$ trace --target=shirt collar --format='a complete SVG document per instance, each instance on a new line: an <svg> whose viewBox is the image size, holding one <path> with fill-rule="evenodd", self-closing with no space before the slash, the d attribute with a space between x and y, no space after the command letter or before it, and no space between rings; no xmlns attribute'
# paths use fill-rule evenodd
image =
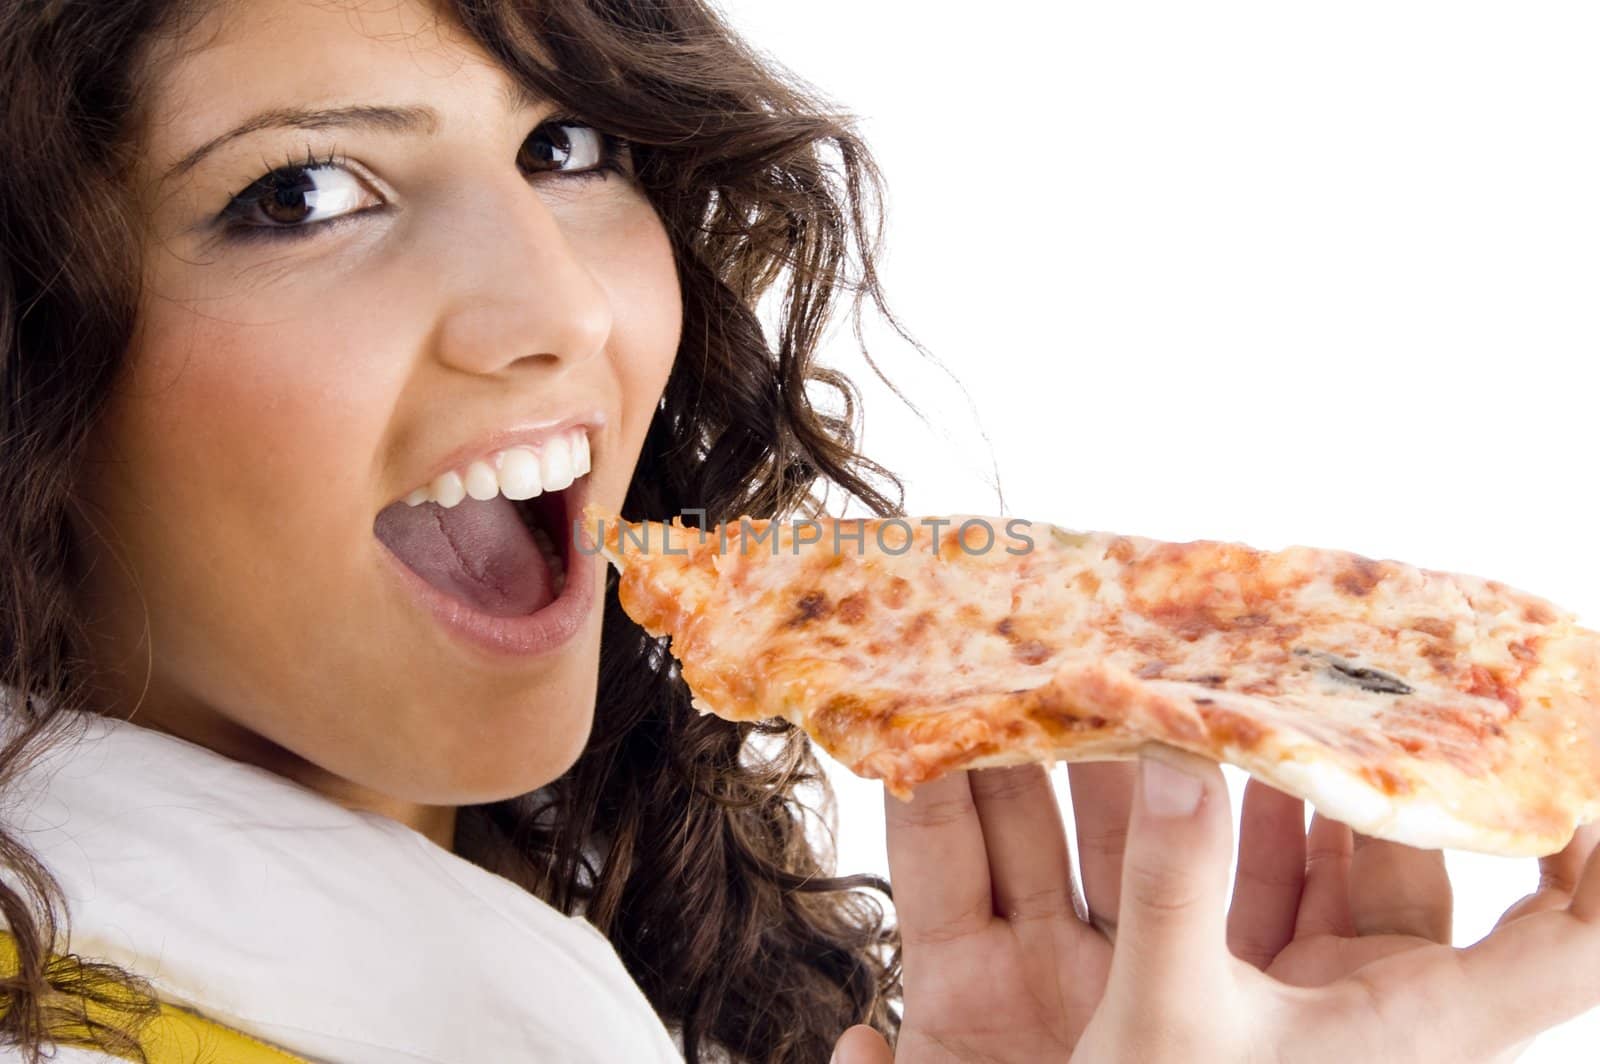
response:
<svg viewBox="0 0 1600 1064"><path fill-rule="evenodd" d="M160 996L304 1056L347 1064L503 1060L682 1061L681 1053L603 935L580 917L567 917L519 886L444 849L411 828L376 813L350 810L290 780L174 736L113 718L87 714L81 738L52 746L19 776L5 818L65 889L71 951L122 965L148 977Z"/></svg>

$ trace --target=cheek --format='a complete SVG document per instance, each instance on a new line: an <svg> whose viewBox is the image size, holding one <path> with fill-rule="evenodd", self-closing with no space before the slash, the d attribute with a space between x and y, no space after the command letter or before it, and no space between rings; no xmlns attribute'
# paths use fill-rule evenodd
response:
<svg viewBox="0 0 1600 1064"><path fill-rule="evenodd" d="M407 369L407 359L395 357L400 336L386 334L392 315L351 313L350 307L370 306L373 293L358 274L340 273L292 255L266 256L232 268L187 273L185 300L146 302L130 405L135 421L151 434L151 447L172 464L184 454L203 456L201 477L219 507L236 506L241 489L271 486L268 498L301 511L366 504L374 449Z"/></svg>
<svg viewBox="0 0 1600 1064"><path fill-rule="evenodd" d="M387 357L395 338L378 334L383 319L339 312L343 300L311 301L280 313L271 301L225 297L179 303L152 300L144 307L141 330L107 424L114 461L108 468L119 524L130 527L142 568L158 586L150 589L177 607L252 612L271 607L258 589L267 578L279 581L278 595L305 581L282 581L282 572L300 572L313 582L319 568L348 553L371 499L373 451L386 419L403 361Z"/></svg>
<svg viewBox="0 0 1600 1064"><path fill-rule="evenodd" d="M612 338L615 371L623 392L627 437L635 448L642 446L644 433L657 405L676 356L682 333L682 296L671 244L663 225L648 205L641 204L638 220L618 233L602 270L614 309L614 334Z"/></svg>

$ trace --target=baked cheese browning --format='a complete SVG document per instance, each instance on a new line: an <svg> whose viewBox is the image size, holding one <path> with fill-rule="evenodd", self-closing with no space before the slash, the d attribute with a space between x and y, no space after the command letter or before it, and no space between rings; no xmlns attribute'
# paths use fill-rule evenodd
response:
<svg viewBox="0 0 1600 1064"><path fill-rule="evenodd" d="M586 524L601 523L624 609L653 635L667 635L698 709L733 719L788 718L839 761L904 797L917 784L952 769L1008 763L1135 756L1140 743L1156 740L1234 763L1369 834L1412 843L1512 853L1552 852L1577 823L1600 813L1600 769L1596 766L1597 638L1552 604L1494 582L1302 546L1272 553L1210 540L1181 544L1027 523L1032 550L972 549L975 536L956 537L964 514L941 522L839 522L864 533L834 549L833 521L817 537L798 534L801 526L744 519L707 534L679 525L627 525L591 507Z"/></svg>

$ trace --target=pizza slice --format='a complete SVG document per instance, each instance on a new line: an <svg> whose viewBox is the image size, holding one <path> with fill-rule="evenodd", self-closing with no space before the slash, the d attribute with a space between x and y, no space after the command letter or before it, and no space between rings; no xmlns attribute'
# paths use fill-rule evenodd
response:
<svg viewBox="0 0 1600 1064"><path fill-rule="evenodd" d="M624 611L654 636L667 636L697 708L734 721L786 717L841 763L905 799L915 785L951 770L1031 762L1133 758L1152 740L1233 764L1364 833L1424 848L1456 848L1512 856L1549 854L1600 811L1600 636L1549 602L1490 580L1305 546L1270 552L1213 540L1181 543L976 516L784 522L742 519L704 532L680 523L629 523L591 506L576 539L616 565Z"/></svg>

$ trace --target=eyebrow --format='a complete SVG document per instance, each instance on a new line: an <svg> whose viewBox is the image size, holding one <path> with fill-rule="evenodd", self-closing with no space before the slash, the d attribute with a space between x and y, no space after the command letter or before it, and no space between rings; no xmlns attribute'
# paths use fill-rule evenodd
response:
<svg viewBox="0 0 1600 1064"><path fill-rule="evenodd" d="M329 108L272 108L259 112L233 128L205 142L181 158L162 177L159 183L164 184L189 172L207 157L229 142L261 130L279 128L315 129L336 128L373 130L392 133L435 134L440 126L440 112L426 105L357 105ZM549 101L514 80L504 87L501 98L509 109L520 110L535 108Z"/></svg>

